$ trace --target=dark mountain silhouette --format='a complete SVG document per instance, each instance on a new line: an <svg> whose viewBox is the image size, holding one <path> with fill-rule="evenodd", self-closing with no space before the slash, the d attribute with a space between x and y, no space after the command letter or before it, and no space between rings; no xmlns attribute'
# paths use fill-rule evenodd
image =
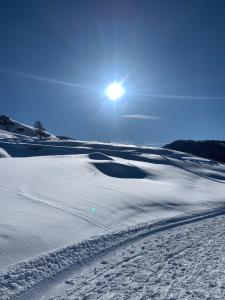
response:
<svg viewBox="0 0 225 300"><path fill-rule="evenodd" d="M192 140L177 140L173 142L164 146L164 148L178 151L185 152L196 155L201 157L206 158L220 162L225 163L225 141L211 140L196 141Z"/></svg>

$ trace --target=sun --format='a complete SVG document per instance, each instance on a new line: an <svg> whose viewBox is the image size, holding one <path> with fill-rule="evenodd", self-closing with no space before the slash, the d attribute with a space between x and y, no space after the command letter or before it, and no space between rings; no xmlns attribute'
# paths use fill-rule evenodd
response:
<svg viewBox="0 0 225 300"><path fill-rule="evenodd" d="M110 99L109 100L115 101L117 100L125 94L125 91L122 85L118 82L114 82L110 84L109 84L105 91L106 96Z"/></svg>

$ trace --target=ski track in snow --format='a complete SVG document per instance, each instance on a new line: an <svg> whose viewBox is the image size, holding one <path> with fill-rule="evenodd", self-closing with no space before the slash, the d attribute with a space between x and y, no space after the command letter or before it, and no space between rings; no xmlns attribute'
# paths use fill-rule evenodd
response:
<svg viewBox="0 0 225 300"><path fill-rule="evenodd" d="M220 243L225 234L225 216L215 218L185 225L181 227L177 227L161 232L157 232L153 235L149 236L104 255L66 280L48 295L42 297L42 299L51 300L74 299L72 300L89 299L154 299L225 299L225 260L221 259L221 255L225 249L225 242Z"/></svg>
<svg viewBox="0 0 225 300"><path fill-rule="evenodd" d="M110 228L107 227L102 224L96 222L89 217L82 215L79 211L74 209L74 208L70 210L67 209L62 206L53 205L52 203L47 202L47 200L43 201L32 196L24 193L19 193L19 195L32 201L37 202L42 205L47 206L49 206L57 210L65 212L68 214L75 216L83 220L107 231L110 231Z"/></svg>
<svg viewBox="0 0 225 300"><path fill-rule="evenodd" d="M0 189L5 191L6 192L10 193L14 194L13 193L23 197L23 198L27 199L44 206L48 206L57 210L62 211L66 213L77 217L91 224L103 229L107 231L110 231L110 228L104 225L105 224L98 223L93 220L90 219L92 218L82 215L79 211L74 209L70 210L67 209L62 206L58 206L53 204L49 202L48 203L46 198L45 201L42 200L32 196L22 191L16 191L10 190L0 186Z"/></svg>
<svg viewBox="0 0 225 300"><path fill-rule="evenodd" d="M70 140L62 140L46 132L46 140L38 141L35 129L4 117L0 117L3 123L0 127L0 199L1 203L0 218L0 300L17 299L30 300L71 299L75 300L118 299L171 299L225 299L224 233L225 229L225 165L185 153L160 148ZM8 122L10 132L6 131L5 121ZM24 135L16 133L22 130Z"/></svg>
<svg viewBox="0 0 225 300"><path fill-rule="evenodd" d="M145 224L111 234L101 236L38 256L30 260L19 263L0 275L0 289L1 299L9 299L20 296L16 299L123 299L194 299L221 299L222 292L225 297L225 267L222 254L225 249L225 244L223 240L225 229L225 209L222 207L215 210L176 217L149 224ZM45 285L47 281L47 289Z"/></svg>

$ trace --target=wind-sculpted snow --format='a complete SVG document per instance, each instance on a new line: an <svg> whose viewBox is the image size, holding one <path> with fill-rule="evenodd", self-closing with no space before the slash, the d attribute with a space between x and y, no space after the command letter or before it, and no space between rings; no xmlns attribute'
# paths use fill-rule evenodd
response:
<svg viewBox="0 0 225 300"><path fill-rule="evenodd" d="M70 140L57 140L52 137L47 140L37 140L37 138L0 130L0 147L12 157L0 160L0 267L4 275L1 279L1 287L5 297L19 293L28 288L69 268L80 265L79 261L83 261L121 243L151 231L152 222L173 217L181 218L184 214L215 209L224 205L225 201L225 165L206 159L171 150L151 147ZM135 226L148 221L148 226ZM125 231L132 225L132 230ZM70 243L74 246L64 247ZM165 224L160 223L163 228Z"/></svg>
<svg viewBox="0 0 225 300"><path fill-rule="evenodd" d="M0 130L0 145L4 157L11 155L6 159L0 159L0 267L2 272L0 276L0 299L9 299L32 288L26 299L35 299L32 291L37 288L38 294L46 279L52 284L52 278L64 277L65 273L71 271L75 273L82 266L103 254L107 256L111 249L134 242L138 239L183 225L213 217L224 213L225 196L225 165L219 163L180 152L165 149L141 146L67 140L60 140L52 136L45 140L38 140L36 137ZM116 277L109 275L110 271L106 267L103 274L111 278L119 292L107 289L107 284L102 284L103 280L98 281L93 274L87 289L88 299L109 299L115 295L115 299L132 299L132 295L137 298L140 285L135 283L137 293L132 287L125 297L117 284ZM65 293L56 294L59 299L69 299L70 292L72 299L82 299L84 290L82 282L78 280L79 288L75 292L74 278L66 283ZM143 294L143 299L160 299L161 293L151 291ZM164 268L162 264L158 268L150 270L153 274L155 270L159 279L165 275L159 271ZM161 260L167 264L167 260L157 259L157 242L153 255L157 266ZM136 259L133 254L129 259L117 264L121 266ZM151 283L159 289L163 287L152 279ZM154 267L154 261L147 256L150 265ZM144 270L144 257L139 263ZM126 284L125 277L118 276ZM101 295L101 289L108 297ZM71 291L66 289L71 284ZM170 246L176 248L175 242ZM168 255L173 255L169 249ZM135 280L141 280L137 275ZM104 262L102 266L109 264ZM174 279L169 277L169 281ZM121 298L117 295L121 293Z"/></svg>
<svg viewBox="0 0 225 300"><path fill-rule="evenodd" d="M94 143L76 142L76 147L69 147L75 142L66 140L69 146L53 146L53 144L65 144L61 142L49 141L50 145L41 146L48 142L44 142L35 145L27 143L16 143L8 142L8 148L24 150L25 145L33 149L28 151L48 153L47 148L54 148L57 153L72 152L77 151L77 154L38 157L10 158L0 160L0 263L1 269L5 269L22 260L31 258L35 255L57 248L72 242L78 242L89 237L125 228L140 223L206 209L214 208L224 203L225 187L225 165L188 155L183 153L157 148L128 146ZM86 154L78 154L84 150Z"/></svg>
<svg viewBox="0 0 225 300"><path fill-rule="evenodd" d="M104 174L112 177L121 178L125 178L142 179L146 177L146 173L141 169L137 167L130 164L130 165L123 164L119 163L111 162L103 162L99 163L93 163L94 166L100 171Z"/></svg>
<svg viewBox="0 0 225 300"><path fill-rule="evenodd" d="M103 154L104 153L98 152L94 152L89 154L89 158L93 160L111 160L109 161L113 160L112 158L108 156Z"/></svg>
<svg viewBox="0 0 225 300"><path fill-rule="evenodd" d="M10 299L25 292L31 288L43 282L44 280L52 278L61 272L70 268L73 267L74 271L79 268L79 266L93 260L103 253L105 254L112 249L115 249L125 243L134 243L136 239L151 235L180 226L197 222L225 214L225 208L222 207L215 210L208 211L204 213L197 213L164 220L153 223L139 225L132 228L90 239L83 242L60 249L38 256L30 260L19 263L0 274L0 295L2 300Z"/></svg>

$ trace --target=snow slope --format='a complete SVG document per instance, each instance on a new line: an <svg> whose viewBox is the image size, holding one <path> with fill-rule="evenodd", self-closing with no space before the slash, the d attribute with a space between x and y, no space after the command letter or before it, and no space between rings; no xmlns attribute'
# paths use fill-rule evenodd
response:
<svg viewBox="0 0 225 300"><path fill-rule="evenodd" d="M19 261L66 244L82 240L94 235L101 234L139 223L194 211L216 207L224 203L225 185L225 166L217 163L175 152L149 148L148 151L155 154L136 154L132 156L129 151L128 159L112 156L104 156L99 159L99 154L86 154L0 159L0 197L1 201L0 220L1 235L0 240L0 259L1 269ZM115 155L120 155L118 150ZM123 150L120 156L124 156Z"/></svg>
<svg viewBox="0 0 225 300"><path fill-rule="evenodd" d="M184 153L166 149L70 140L59 140L55 138L40 141L33 137L0 130L0 147L6 158L0 158L0 268L3 272L0 276L0 299L8 299L13 296L20 293L69 268L78 262L76 258L88 259L92 256L118 245L125 241L149 232L152 228L152 222L162 219L173 218L179 216L183 221L193 213L214 216L220 214L225 201L225 165ZM214 215L209 214L208 210L212 210ZM139 225L147 221L147 225ZM116 294L112 298L119 299ZM78 293L76 298L81 299Z"/></svg>
<svg viewBox="0 0 225 300"><path fill-rule="evenodd" d="M7 116L2 115L1 117L0 115L0 130L6 131L9 133L11 133L17 135L22 135L30 137L36 137L37 135L35 128L14 120L10 118ZM51 139L57 139L55 136L46 131L42 132L45 134L46 138Z"/></svg>

